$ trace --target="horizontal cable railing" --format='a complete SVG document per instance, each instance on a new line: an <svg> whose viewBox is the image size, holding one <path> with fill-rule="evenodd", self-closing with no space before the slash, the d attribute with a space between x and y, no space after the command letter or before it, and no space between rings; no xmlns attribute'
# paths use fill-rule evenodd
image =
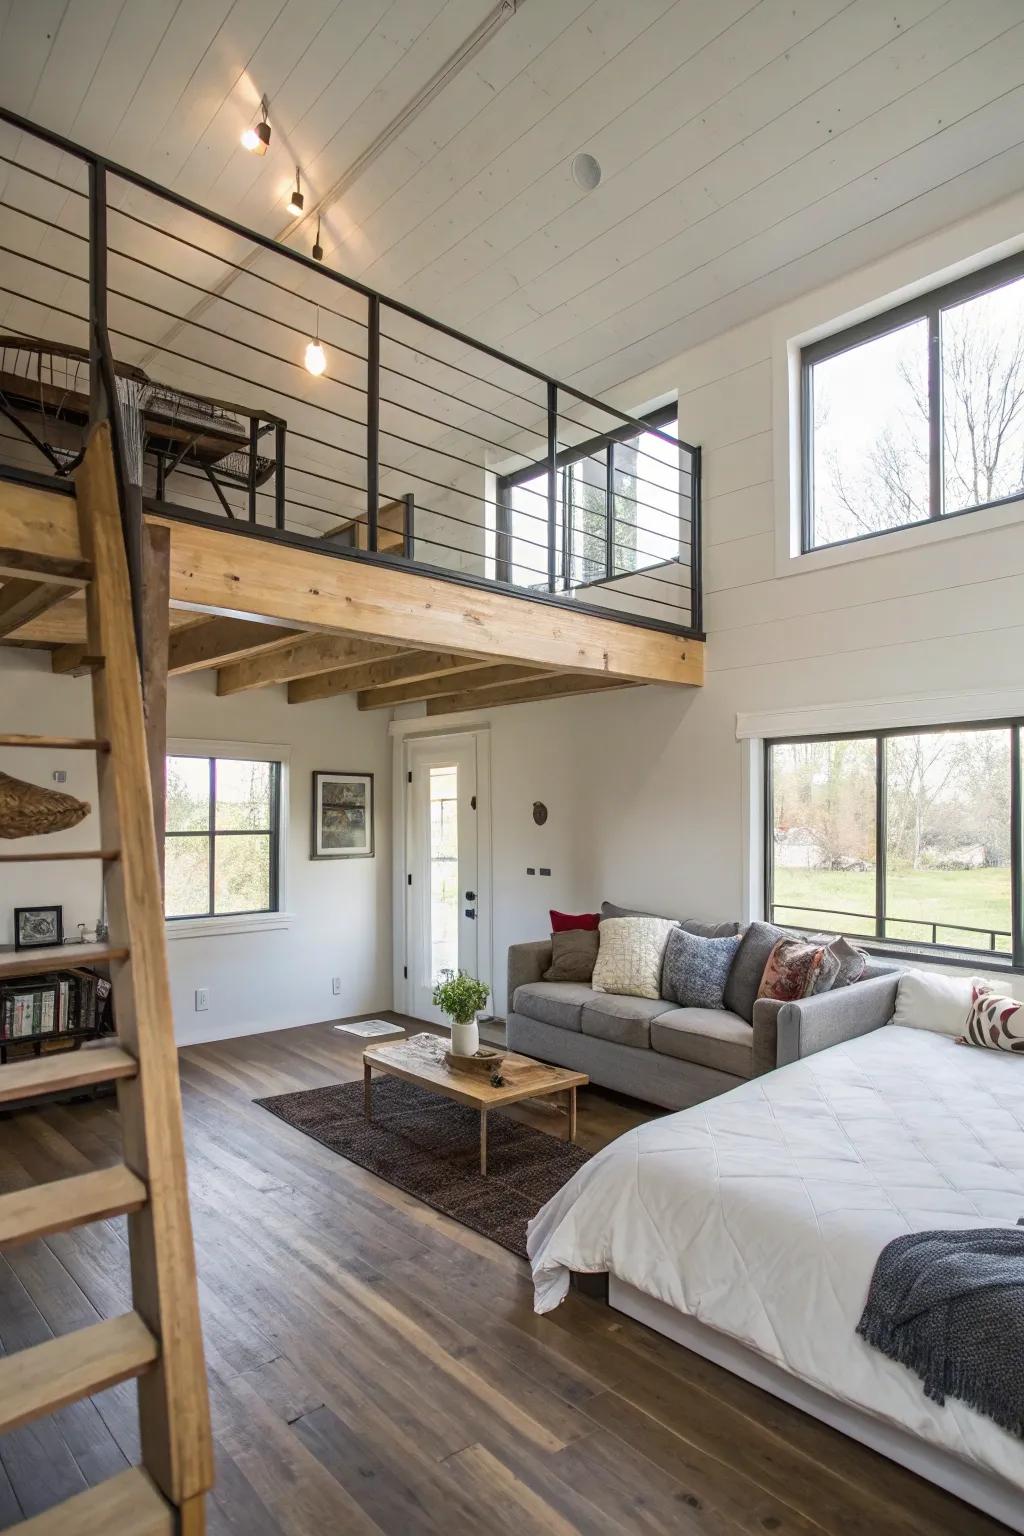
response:
<svg viewBox="0 0 1024 1536"><path fill-rule="evenodd" d="M453 581L499 586L529 596L687 635L701 635L700 450L678 439L672 412L637 419L262 235L0 109L0 476L65 483L80 459L106 354L110 397L116 398L126 505L180 518L213 519L255 537L309 540L328 556L408 564Z"/></svg>
<svg viewBox="0 0 1024 1536"><path fill-rule="evenodd" d="M910 946L923 943L938 945L946 943L937 936L941 933L964 933L987 936L989 943L984 946L972 946L979 953L989 952L1009 953L1012 946L1012 932L975 925L969 925L936 919L898 917L887 913L883 924L884 932L878 934L875 914L823 907L812 907L788 903L783 900L774 902L772 908L772 921L782 922L784 913L809 913L817 917L852 919L872 924L871 930L849 930L853 936L872 937L906 943ZM894 926L902 928L911 927L930 931L930 939L920 934L907 935L892 931ZM948 943L948 948L971 948L966 944ZM1006 940L1005 946L998 944L996 940ZM794 926L808 927L807 923Z"/></svg>

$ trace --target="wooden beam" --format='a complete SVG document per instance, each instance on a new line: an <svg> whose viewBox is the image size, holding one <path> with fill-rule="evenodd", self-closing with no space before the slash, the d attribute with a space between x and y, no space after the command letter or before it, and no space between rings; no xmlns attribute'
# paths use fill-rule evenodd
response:
<svg viewBox="0 0 1024 1536"><path fill-rule="evenodd" d="M450 673L396 686L374 688L370 691L359 693L357 701L360 711L393 707L400 704L449 695L456 691L465 691L519 684L558 674L543 673L536 668L516 665L499 665L465 668L456 674Z"/></svg>
<svg viewBox="0 0 1024 1536"><path fill-rule="evenodd" d="M413 682L445 676L450 692L456 673L460 681L486 663L453 654L422 651L367 663L292 682L288 690L288 702L293 704L310 702L391 683Z"/></svg>
<svg viewBox="0 0 1024 1536"><path fill-rule="evenodd" d="M62 645L51 652L51 669L52 673L74 676L81 676L90 674L102 665L102 658L92 655L87 643Z"/></svg>
<svg viewBox="0 0 1024 1536"><path fill-rule="evenodd" d="M88 561L83 555L78 533L75 498L32 486L6 481L0 483L0 576L32 577L59 581L77 588L90 574Z"/></svg>
<svg viewBox="0 0 1024 1536"><path fill-rule="evenodd" d="M251 689L284 683L337 669L393 657L398 654L395 647L344 636L321 634L306 635L271 656L260 655L218 670L217 695L225 696Z"/></svg>
<svg viewBox="0 0 1024 1536"><path fill-rule="evenodd" d="M265 654L290 645L296 637L296 631L278 625L217 617L183 628L171 637L168 658L168 672L174 676L215 667L258 654Z"/></svg>
<svg viewBox="0 0 1024 1536"><path fill-rule="evenodd" d="M8 578L0 589L0 636L8 636L66 599L68 587L60 584L21 578Z"/></svg>
<svg viewBox="0 0 1024 1536"><path fill-rule="evenodd" d="M142 681L147 754L153 803L154 825L160 881L163 888L165 859L167 709L169 638L169 583L171 534L169 529L147 524L142 527L141 560L143 582L142 619L143 636Z"/></svg>
<svg viewBox="0 0 1024 1536"><path fill-rule="evenodd" d="M575 695L602 692L636 685L622 679L603 679L585 676L557 676L519 685L477 690L468 690L428 700L426 710L428 716L482 709L511 704L563 698Z"/></svg>

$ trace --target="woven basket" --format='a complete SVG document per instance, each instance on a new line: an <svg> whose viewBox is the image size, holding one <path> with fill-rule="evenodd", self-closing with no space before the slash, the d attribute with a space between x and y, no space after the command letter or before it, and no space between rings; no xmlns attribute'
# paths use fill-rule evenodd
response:
<svg viewBox="0 0 1024 1536"><path fill-rule="evenodd" d="M49 833L68 829L80 823L91 811L90 805L68 794L47 789L0 772L0 838L12 839Z"/></svg>

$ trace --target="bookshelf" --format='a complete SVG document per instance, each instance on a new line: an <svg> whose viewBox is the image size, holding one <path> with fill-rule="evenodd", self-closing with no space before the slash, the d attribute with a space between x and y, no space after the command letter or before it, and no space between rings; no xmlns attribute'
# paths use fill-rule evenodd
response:
<svg viewBox="0 0 1024 1536"><path fill-rule="evenodd" d="M17 958L26 962L19 975L11 965L4 976L0 967L0 1070L10 1062L59 1051L76 1049L84 1042L112 1032L109 979L93 966L74 963L73 946L65 946L63 950L47 950L33 966L30 955L22 951ZM0 958L6 959L14 951L0 950Z"/></svg>

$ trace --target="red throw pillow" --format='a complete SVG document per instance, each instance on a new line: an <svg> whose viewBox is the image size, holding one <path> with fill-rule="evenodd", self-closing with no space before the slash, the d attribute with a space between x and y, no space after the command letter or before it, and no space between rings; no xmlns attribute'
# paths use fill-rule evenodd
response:
<svg viewBox="0 0 1024 1536"><path fill-rule="evenodd" d="M568 932L574 930L597 930L600 922L600 913L589 913L574 915L551 910L550 914L551 929L552 933Z"/></svg>

